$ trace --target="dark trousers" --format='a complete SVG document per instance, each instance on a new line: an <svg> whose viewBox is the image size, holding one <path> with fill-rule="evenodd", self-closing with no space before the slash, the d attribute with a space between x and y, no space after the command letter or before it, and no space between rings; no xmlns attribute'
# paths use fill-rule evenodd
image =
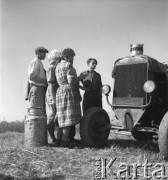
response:
<svg viewBox="0 0 168 180"><path fill-rule="evenodd" d="M89 108L94 107L101 107L102 109L102 95L100 91L88 91L90 92L85 92L83 100L83 115Z"/></svg>

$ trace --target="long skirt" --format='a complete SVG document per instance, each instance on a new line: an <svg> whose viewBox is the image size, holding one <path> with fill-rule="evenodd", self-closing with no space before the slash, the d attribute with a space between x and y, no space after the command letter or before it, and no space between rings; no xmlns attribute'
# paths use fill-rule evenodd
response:
<svg viewBox="0 0 168 180"><path fill-rule="evenodd" d="M94 107L101 107L102 109L102 95L100 91L88 91L90 92L85 92L83 100L83 113L85 113L89 108Z"/></svg>

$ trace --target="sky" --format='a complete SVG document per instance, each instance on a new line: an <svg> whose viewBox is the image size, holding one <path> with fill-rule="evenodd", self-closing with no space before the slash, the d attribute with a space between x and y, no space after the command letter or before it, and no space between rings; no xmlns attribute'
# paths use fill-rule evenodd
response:
<svg viewBox="0 0 168 180"><path fill-rule="evenodd" d="M161 62L168 61L168 1L164 0L0 0L0 120L14 121L23 119L27 112L28 102L24 100L28 75L28 66L35 56L34 50L38 46L44 46L50 51L54 49L58 49L62 50L68 47L72 48L76 54L74 61L74 65L78 74L83 71L88 69L86 62L88 58L96 58L98 62L96 70L101 74L103 84L109 84L113 89L113 81L111 74L115 60L130 54L130 44L135 43L144 43L144 54L151 56ZM108 113L111 110L103 95L103 107ZM48 65L48 61L44 59L43 64L46 69ZM112 92L110 95L110 102L112 99Z"/></svg>

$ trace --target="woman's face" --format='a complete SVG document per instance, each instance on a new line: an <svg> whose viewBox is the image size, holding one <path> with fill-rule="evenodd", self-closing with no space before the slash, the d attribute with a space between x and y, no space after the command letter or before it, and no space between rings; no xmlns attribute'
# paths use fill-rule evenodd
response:
<svg viewBox="0 0 168 180"><path fill-rule="evenodd" d="M94 70L96 68L97 64L98 63L94 60L91 60L88 65L89 67L89 68Z"/></svg>

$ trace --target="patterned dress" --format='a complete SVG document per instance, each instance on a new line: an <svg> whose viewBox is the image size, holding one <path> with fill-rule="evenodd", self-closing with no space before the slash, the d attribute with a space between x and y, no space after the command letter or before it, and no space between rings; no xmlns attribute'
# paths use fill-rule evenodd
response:
<svg viewBox="0 0 168 180"><path fill-rule="evenodd" d="M80 122L81 115L81 111L80 104L81 98L79 90L79 84L71 85L68 82L68 76L70 76L74 78L74 79L77 78L76 70L73 67L70 63L64 60L63 60L57 65L55 73L57 81L59 85L59 87L56 94L56 107L57 115L56 115L58 122L60 128L74 125Z"/></svg>
<svg viewBox="0 0 168 180"><path fill-rule="evenodd" d="M49 85L50 86L52 85L53 90L55 93L54 95L56 95L56 92L58 88L59 85L58 84L56 80L55 73L55 71L57 64L51 63L50 64L46 72L48 86L46 94L46 108L47 118L48 122L54 122L55 117L56 113L55 107L56 108L54 103L55 97L52 97L52 93L50 91Z"/></svg>

